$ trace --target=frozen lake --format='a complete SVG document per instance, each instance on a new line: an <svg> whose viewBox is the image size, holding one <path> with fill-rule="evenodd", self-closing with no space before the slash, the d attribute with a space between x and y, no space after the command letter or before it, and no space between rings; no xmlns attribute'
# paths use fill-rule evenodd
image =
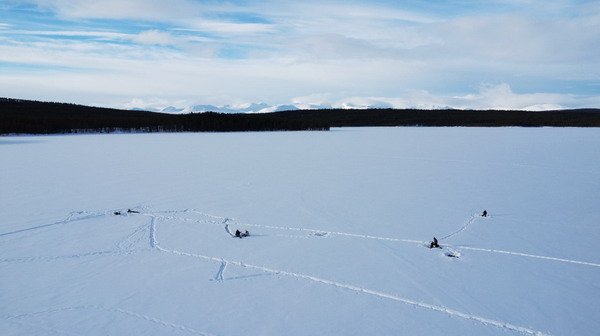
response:
<svg viewBox="0 0 600 336"><path fill-rule="evenodd" d="M0 335L493 335L590 335L600 330L600 255L596 246L600 236L600 133L598 129L520 128L347 128L321 132L138 134L19 137L0 137ZM237 229L250 231L251 237L236 239L229 234ZM435 236L440 240L441 250L424 247ZM485 208L490 217L479 216Z"/></svg>

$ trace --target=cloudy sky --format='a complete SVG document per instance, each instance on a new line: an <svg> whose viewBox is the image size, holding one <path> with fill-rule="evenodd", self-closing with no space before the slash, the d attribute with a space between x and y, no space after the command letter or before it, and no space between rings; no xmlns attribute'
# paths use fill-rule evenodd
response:
<svg viewBox="0 0 600 336"><path fill-rule="evenodd" d="M129 108L140 107L188 106L194 104L238 104L251 102L321 104L386 104L397 107L517 108L600 107L600 1L549 0L425 1L354 1L308 0L304 1L96 0L1 0L0 5L0 96Z"/></svg>

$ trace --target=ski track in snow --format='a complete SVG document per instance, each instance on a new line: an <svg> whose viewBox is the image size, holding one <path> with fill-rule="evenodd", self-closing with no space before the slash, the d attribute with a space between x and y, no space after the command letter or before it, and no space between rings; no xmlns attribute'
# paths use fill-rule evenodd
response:
<svg viewBox="0 0 600 336"><path fill-rule="evenodd" d="M330 231L317 229L292 227L287 227L246 223L238 223L242 226L294 231L307 232L316 237L325 237L329 235L334 235L351 237L365 239L369 239L416 244L420 245L427 244L430 242L418 240L394 238L359 234L343 232ZM548 256L537 255L525 253L492 249L445 244L444 247L450 247L455 249L470 250L501 254L547 260L597 267L600 267L600 263L596 263ZM438 240L441 240L454 236L465 230L479 218L478 214L473 214L461 228L454 232ZM217 219L223 219L224 217L208 214L192 209L187 209L181 212L192 212L209 217ZM297 238L308 238L303 236L281 235L281 236ZM181 220L197 222L206 222L198 220L181 219ZM450 252L457 252L453 250Z"/></svg>
<svg viewBox="0 0 600 336"><path fill-rule="evenodd" d="M264 267L245 263L240 261L236 261L215 257L175 250L166 249L157 244L156 247L160 251L177 255L198 258L203 260L230 264L246 268L250 268L269 273L293 277L348 290L360 293L400 302L414 306L431 310L447 314L452 316L475 321L485 325L492 326L524 334L540 336L550 335L540 331L514 325L510 323L495 320L465 313L442 306L438 306L405 298L391 294L339 282L329 280L309 275Z"/></svg>
<svg viewBox="0 0 600 336"><path fill-rule="evenodd" d="M0 237L5 236L31 231L59 225L66 224L78 221L90 219L104 216L108 213L104 212L100 213L89 213L85 216L79 217L73 219L74 216L79 214L80 215L87 212L79 211L81 212L72 212L63 220L56 222L37 226L18 230L2 233L0 233Z"/></svg>
<svg viewBox="0 0 600 336"><path fill-rule="evenodd" d="M440 238L439 240L441 241L456 235L467 229L473 222L474 224L476 217L477 219L477 214L473 214L469 219L461 228L456 231L449 234Z"/></svg>
<svg viewBox="0 0 600 336"><path fill-rule="evenodd" d="M212 262L220 262L221 266L215 278L218 281L223 279L222 272L228 263L241 267L255 269L263 272L287 276L310 281L373 296L392 300L406 304L422 308L447 314L448 315L478 322L486 325L500 328L511 331L529 335L544 336L549 335L540 331L520 326L517 326L507 322L500 321L465 313L452 309L446 307L433 305L370 289L334 281L325 279L310 275L281 270L250 264L240 261L231 260L223 258L192 253L162 247L158 242L156 238L155 223L155 215L149 214L152 218L150 239L152 247L162 252L201 259Z"/></svg>
<svg viewBox="0 0 600 336"><path fill-rule="evenodd" d="M213 280L223 282L223 274L228 264L258 270L264 273L282 275L306 280L398 302L464 319L475 321L486 325L524 334L542 336L548 334L537 330L458 311L447 307L434 305L371 289L321 278L315 276L250 264L244 262L165 248L158 244L156 233L157 221L161 219L189 221L202 223L225 224L225 229L229 235L234 236L230 231L228 222L234 219L212 215L192 209L170 211L152 212L147 209L148 213L140 213L151 218L149 223L138 227L124 239L116 245L121 248L130 248L141 239L130 240L142 231L149 230L148 236L150 248L163 252L181 256L191 257L220 263L220 267ZM79 307L64 308L14 316L7 316L6 319L16 319L50 312L81 309L91 309L115 312L145 320L171 328L199 335L210 335L191 328L132 312L116 308L107 308L100 306L77 306ZM358 238L418 244L424 244L424 241L365 235L343 232L320 230L306 228L288 227L243 223L238 223L244 226L282 230L307 232L314 237L334 235ZM118 251L95 251L69 255L14 258L0 259L0 263L5 262L19 262L46 261L93 256L125 255L135 253L135 250L120 250ZM463 246L456 246L446 245L457 249L478 251L570 263L596 267L600 267L600 264L575 260L500 250ZM85 216L73 218L78 214L80 215L86 212L71 212L67 218L61 221L20 230L0 234L0 237L78 221L104 216L113 212L89 213ZM194 220L177 216L160 216L156 214L170 214L174 215L190 212L214 219L210 221ZM463 231L476 220L477 215L473 215L460 229L439 239L446 239L456 235ZM454 254L460 256L455 250L448 248Z"/></svg>
<svg viewBox="0 0 600 336"><path fill-rule="evenodd" d="M238 223L242 226L293 231L308 232L312 236L321 238L331 235L345 236L356 238L408 243L426 246L430 243L426 241L377 236L322 230L307 228L289 227L266 225L246 223ZM444 247L452 247L455 249L480 251L485 252L540 259L597 267L600 267L599 263L588 262L548 256L544 256L525 253L491 249L445 244ZM168 213L184 213L191 212L222 221L226 220L230 221L233 219L209 214L192 209L184 209L186 210L172 211ZM479 218L477 214L473 214L460 229L438 240L446 239L459 233L465 230ZM208 221L190 219L186 218L168 217L170 219L201 223L205 223ZM310 238L304 236L282 235L276 235L278 236L294 238ZM227 223L226 229L229 234L235 236L229 231ZM460 253L454 253L458 251L451 250L454 254L460 256ZM221 222L214 221L210 223L219 224Z"/></svg>
<svg viewBox="0 0 600 336"><path fill-rule="evenodd" d="M230 235L230 236L235 238L235 234L232 233L229 228L229 224L226 224L225 227L226 232Z"/></svg>
<svg viewBox="0 0 600 336"><path fill-rule="evenodd" d="M305 228L284 227L276 226L265 225L255 224L243 223L244 226L264 228L282 230L309 232L312 236L319 237L324 237L328 235L334 235L351 237L358 238L379 240L388 241L401 242L421 244L425 243L424 241L404 239L385 237L358 234L342 232L321 230Z"/></svg>
<svg viewBox="0 0 600 336"><path fill-rule="evenodd" d="M143 320L157 324L176 330L187 332L187 333L205 336L215 336L212 334L202 332L186 326L170 322L146 315L137 313L131 311L118 308L109 308L97 305L82 305L80 306L58 308L35 312L11 316L5 316L6 320L20 319L34 317L40 315L67 311L88 310L104 311L106 312L117 313Z"/></svg>
<svg viewBox="0 0 600 336"><path fill-rule="evenodd" d="M124 239L116 244L117 248L121 250L131 250L135 244L139 243L141 240L145 238L145 234L142 233L147 230L149 226L148 224L143 224L138 227ZM138 237L133 240L131 239L135 237L137 236Z"/></svg>
<svg viewBox="0 0 600 336"><path fill-rule="evenodd" d="M226 268L227 264L225 261L221 261L221 264L217 273L213 279L214 281L221 282L224 280L223 275Z"/></svg>
<svg viewBox="0 0 600 336"><path fill-rule="evenodd" d="M151 221L149 225L150 232L149 235L149 239L150 247L154 249L156 246L155 227L155 225L156 217L151 215Z"/></svg>
<svg viewBox="0 0 600 336"><path fill-rule="evenodd" d="M547 256L536 255L518 252L506 251L502 250L481 248L465 246L458 245L453 247L458 249L478 251L494 253L525 257L540 259L555 261L583 265L596 267L600 267L600 264L596 263L581 261L567 259Z"/></svg>

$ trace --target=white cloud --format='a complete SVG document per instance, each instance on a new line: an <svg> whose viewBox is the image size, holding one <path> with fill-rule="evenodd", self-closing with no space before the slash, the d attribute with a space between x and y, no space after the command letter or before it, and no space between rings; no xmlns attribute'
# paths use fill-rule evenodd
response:
<svg viewBox="0 0 600 336"><path fill-rule="evenodd" d="M222 105L238 102L265 101L275 103L287 103L293 96L310 97L314 100L305 104L335 104L351 103L358 107L374 104L380 106L431 108L450 106L460 108L492 108L537 109L541 107L599 107L600 102L593 97L555 93L516 93L506 84L481 86L476 93L449 96L429 94L425 89L432 83L456 80L453 74L486 66L465 61L449 62L403 61L390 58L322 59L304 59L274 58L235 60L214 59L210 48L191 54L186 50L150 49L141 45L108 44L99 42L67 41L59 44L51 41L29 43L0 44L0 61L49 66L48 71L38 70L17 75L8 70L0 79L0 89L5 95L34 99L41 92L63 98L51 99L85 103L98 102L85 97L109 97L113 105L121 107L133 97L145 100L161 97L165 102L190 101ZM535 74L541 70L526 64L516 66L509 63L504 70L499 67L493 70L507 73L518 72ZM172 43L171 35L152 31L145 43ZM558 68L549 74L554 78L563 73L573 76L573 72ZM468 79L469 83L477 83L477 76ZM292 102L303 103L302 99L296 97ZM31 92L31 96L23 97L23 92ZM71 68L75 71L64 71L59 68ZM118 38L134 38L133 34ZM51 70L57 65L60 70ZM443 73L453 68L449 74Z"/></svg>
<svg viewBox="0 0 600 336"><path fill-rule="evenodd" d="M121 107L128 109L141 109L153 111L161 111L164 107L169 106L171 102L167 100L159 98L141 99L143 98L134 98L127 102ZM179 101L174 104L179 104L183 103L183 101Z"/></svg>
<svg viewBox="0 0 600 336"><path fill-rule="evenodd" d="M67 37L95 37L105 39L123 39L130 35L126 34L107 31L83 31L61 30L10 30L2 32L4 34L26 35L35 36L44 36Z"/></svg>
<svg viewBox="0 0 600 336"><path fill-rule="evenodd" d="M202 10L203 6L196 2L188 0L172 0L168 1L152 0L104 0L100 1L78 0L33 0L40 8L53 11L62 17L72 19L91 19L95 18L106 19L136 19L162 21L169 21L179 18L185 18L196 15Z"/></svg>
<svg viewBox="0 0 600 336"><path fill-rule="evenodd" d="M165 22L179 25L183 28L196 29L204 31L224 33L260 33L273 31L273 27L269 24L259 23L233 22L225 20L208 19L215 14L232 10L243 10L243 7L226 3L212 2L201 2L189 0L172 0L168 1L156 0L105 0L99 1L77 0L32 0L41 8L53 11L61 17L69 19L110 19L125 20L130 19L154 22Z"/></svg>
<svg viewBox="0 0 600 336"><path fill-rule="evenodd" d="M38 4L84 27L87 20L96 18L126 20L131 18L148 21L123 32L102 30L30 30L0 29L0 61L31 65L38 68L10 78L19 70L10 70L1 78L0 89L18 93L31 92L35 99L36 88L78 102L86 102L94 92L122 105L134 96L146 101L158 96L170 101L184 100L223 105L235 102L262 101L285 104L292 97L306 97L323 91L323 101L332 104L351 103L362 106L372 103L390 104L396 107L426 107L449 106L470 108L491 107L491 101L499 107L536 108L543 106L600 106L597 101L582 94L569 96L557 88L558 93L518 94L506 86L481 87L477 92L466 94L471 88L481 82L510 83L529 92L545 92L555 82L597 82L600 78L600 42L596 32L600 30L600 6L591 6L594 10L573 16L553 14L551 18L523 12L496 14L442 16L398 10L389 6L328 1L245 3L241 6L220 2L137 0L125 1L37 0ZM260 24L233 19L241 12L258 15ZM13 79L21 83L20 91L9 90ZM232 55L242 59L223 59L221 55ZM153 22L170 23L161 26ZM79 39L60 37L87 37Z"/></svg>
<svg viewBox="0 0 600 336"><path fill-rule="evenodd" d="M600 22L590 24L582 30L585 26L580 19L537 19L520 15L496 15L492 16L464 17L436 24L426 29L431 33L438 37L443 43L438 50L446 56L457 57L461 55L472 58L497 61L524 62L567 62L572 61L576 58L588 60L600 51L600 44L596 31L600 30Z"/></svg>
<svg viewBox="0 0 600 336"><path fill-rule="evenodd" d="M200 32L204 31L231 34L231 33L242 34L251 34L273 32L274 28L272 25L259 23L239 23L218 21L200 20L196 20L188 22L186 26L193 27L185 30L190 31L196 30Z"/></svg>
<svg viewBox="0 0 600 336"><path fill-rule="evenodd" d="M317 105L325 105L329 104L337 108L365 108L369 107L388 108L400 108L436 109L445 108L470 109L525 110L533 111L557 109L593 107L600 107L600 95L594 96L578 96L570 94L550 93L515 93L508 84L503 83L498 85L482 84L476 92L458 96L435 95L423 90L417 91L407 91L396 97L346 97L332 101L331 95L326 94L297 97L292 100L294 104Z"/></svg>
<svg viewBox="0 0 600 336"><path fill-rule="evenodd" d="M570 107L584 107L582 106L577 106L577 97L569 94L541 93L525 93L523 94L515 93L508 84L503 83L496 85L491 85L487 84L481 85L477 93L453 97L447 101L451 106L459 108L486 109L507 109L530 110L553 109L562 109Z"/></svg>
<svg viewBox="0 0 600 336"><path fill-rule="evenodd" d="M132 37L132 40L138 43L152 45L165 45L176 44L177 40L174 36L167 32L156 30L148 30L140 33Z"/></svg>

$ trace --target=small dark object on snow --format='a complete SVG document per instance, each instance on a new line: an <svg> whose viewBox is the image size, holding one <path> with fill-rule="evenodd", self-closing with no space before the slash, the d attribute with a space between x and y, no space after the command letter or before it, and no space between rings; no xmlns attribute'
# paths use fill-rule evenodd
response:
<svg viewBox="0 0 600 336"><path fill-rule="evenodd" d="M135 210L128 209L127 212L128 213L139 213L139 211L135 211Z"/></svg>
<svg viewBox="0 0 600 336"><path fill-rule="evenodd" d="M121 212L120 211L116 211L115 213L114 211L114 215L121 215Z"/></svg>
<svg viewBox="0 0 600 336"><path fill-rule="evenodd" d="M238 228L235 233L235 237L241 238L240 239L244 237L248 237L249 236L249 232L246 230L245 232L241 232Z"/></svg>
<svg viewBox="0 0 600 336"><path fill-rule="evenodd" d="M485 209L482 214L482 217L487 217L487 212Z"/></svg>
<svg viewBox="0 0 600 336"><path fill-rule="evenodd" d="M438 243L438 240L434 237L433 236L433 240L430 244L430 248L441 248Z"/></svg>

